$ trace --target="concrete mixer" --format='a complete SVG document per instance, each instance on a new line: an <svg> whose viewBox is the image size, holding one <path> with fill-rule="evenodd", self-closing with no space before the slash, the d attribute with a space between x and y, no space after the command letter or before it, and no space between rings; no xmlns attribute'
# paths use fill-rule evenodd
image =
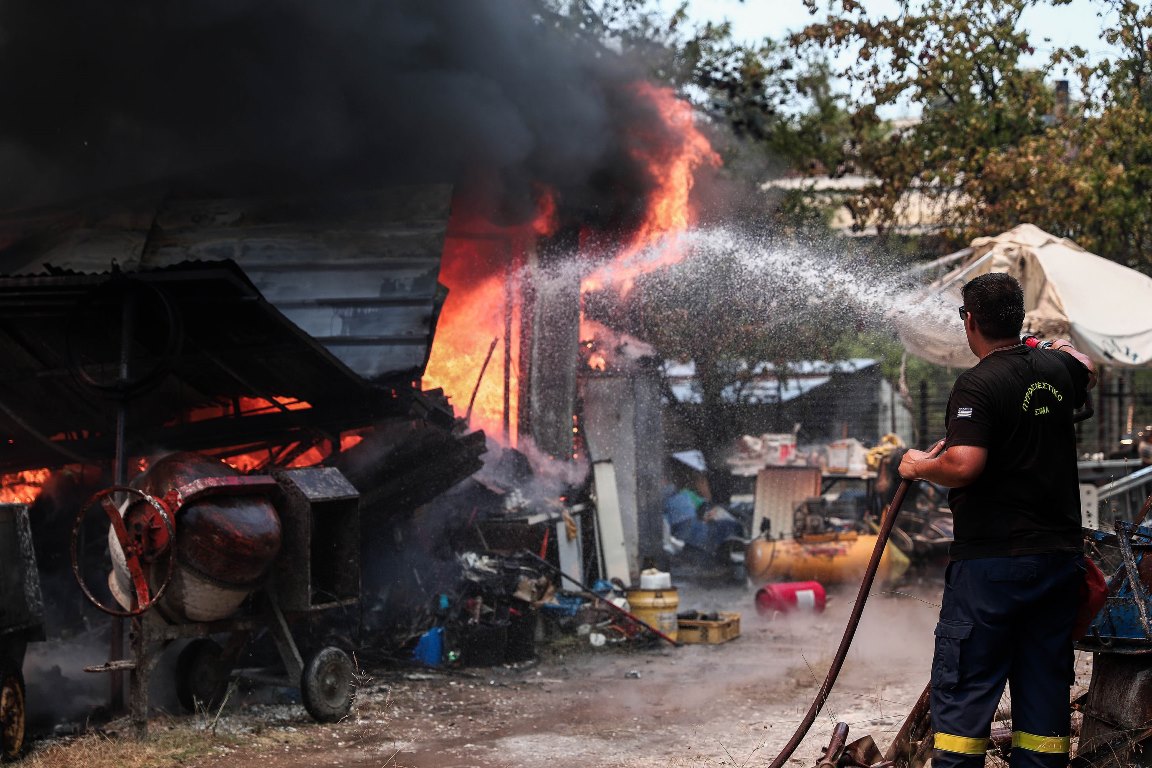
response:
<svg viewBox="0 0 1152 768"><path fill-rule="evenodd" d="M359 598L359 493L335 467L277 469L266 475L245 475L216 459L193 453L177 453L160 459L128 486L115 486L99 492L77 513L72 534L73 569L82 590L92 603L109 614L132 618L133 659L114 659L86 671L99 672L132 671L130 712L139 734L147 733L148 677L164 648L175 640L189 639L176 662L176 696L188 711L221 703L229 686L242 678L299 688L305 709L316 719L328 723L345 717L353 702L355 669L344 649L327 645L302 654L290 629L290 622L334 608L355 604ZM113 600L104 599L82 578L79 541L85 519L96 509L109 519L108 547L111 563L107 584ZM283 664L283 673L233 669L252 634L264 628L273 639Z"/></svg>
<svg viewBox="0 0 1152 768"><path fill-rule="evenodd" d="M134 542L144 560L149 561L149 591L164 617L175 622L204 622L224 619L234 614L246 598L263 584L281 548L281 523L270 497L279 487L271 477L248 478L225 463L193 452L165 456L131 484L144 495L131 498L123 516L128 532L147 532ZM112 523L108 537L113 566L109 576L109 588L122 609L130 612L144 602L134 589L135 582L126 549L119 541L117 525ZM178 532L173 547L161 515L147 498L159 499L167 510L178 510ZM164 595L156 600L156 592L166 583L169 567L172 573Z"/></svg>

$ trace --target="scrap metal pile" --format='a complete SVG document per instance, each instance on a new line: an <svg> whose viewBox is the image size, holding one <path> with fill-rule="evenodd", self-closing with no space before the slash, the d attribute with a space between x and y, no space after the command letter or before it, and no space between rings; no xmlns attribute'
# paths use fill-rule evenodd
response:
<svg viewBox="0 0 1152 768"><path fill-rule="evenodd" d="M286 686L299 686L312 714L326 720L347 709L351 665L345 652L290 626L295 618L311 622L332 606L344 617L340 636L356 636L361 561L377 560L372 532L388 531L480 467L486 438L459 420L441 391L419 389L444 294L437 280L452 190L444 185L247 199L198 197L170 186L131 190L78 203L0 216L0 350L7 364L0 390L0 464L9 492L34 475L19 516L37 561L44 598L37 612L48 621L12 627L8 586L17 575L28 588L26 558L0 558L5 749L23 739L23 682L19 676L25 646L45 625L72 636L104 624L91 609L77 611L82 591L99 610L134 620L133 649L125 649L115 624L108 661L90 671L132 673L132 715L139 731L146 729L148 675L168 642L194 638L182 654L175 685L185 706L213 700L240 672L232 670L248 638L266 628L276 642Z"/></svg>

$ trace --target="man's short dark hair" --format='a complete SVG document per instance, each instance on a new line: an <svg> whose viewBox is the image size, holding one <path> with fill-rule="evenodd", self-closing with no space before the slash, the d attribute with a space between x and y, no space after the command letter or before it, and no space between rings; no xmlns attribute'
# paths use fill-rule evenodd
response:
<svg viewBox="0 0 1152 768"><path fill-rule="evenodd" d="M974 317L978 329L987 339L1005 339L1019 336L1025 317L1023 292L1018 280L1006 273L993 272L978 276L964 285L962 291L964 306Z"/></svg>

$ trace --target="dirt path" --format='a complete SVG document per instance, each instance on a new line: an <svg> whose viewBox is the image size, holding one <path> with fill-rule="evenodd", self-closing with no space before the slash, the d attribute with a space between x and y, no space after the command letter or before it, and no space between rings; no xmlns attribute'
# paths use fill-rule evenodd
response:
<svg viewBox="0 0 1152 768"><path fill-rule="evenodd" d="M717 766L767 765L791 735L824 675L851 607L851 595L837 596L824 614L763 619L753 610L752 593L745 589L703 590L681 587L681 607L703 610L739 610L742 614L742 636L726 644L595 649L572 638L541 649L540 660L532 665L451 672L382 672L366 680L351 718L333 727L312 724L299 706L266 707L228 715L223 727L249 727L255 719L263 733L279 728L286 734L283 745L235 748L194 765L236 768L300 768L316 766L410 766L416 768L553 768ZM936 608L917 600L880 595L872 599L837 688L791 764L811 767L838 720L850 723L853 738L871 733L884 748L926 682Z"/></svg>

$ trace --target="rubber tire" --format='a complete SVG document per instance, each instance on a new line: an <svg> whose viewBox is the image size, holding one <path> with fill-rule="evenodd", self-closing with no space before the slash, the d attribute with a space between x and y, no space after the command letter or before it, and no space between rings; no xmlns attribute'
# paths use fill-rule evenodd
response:
<svg viewBox="0 0 1152 768"><path fill-rule="evenodd" d="M307 712L317 721L323 723L335 723L346 717L351 709L355 691L355 667L347 653L338 647L326 646L311 655L306 662L301 677L300 687L302 702Z"/></svg>
<svg viewBox="0 0 1152 768"><path fill-rule="evenodd" d="M19 667L8 664L0 664L0 762L14 761L21 756L24 745L26 721L25 690L24 681Z"/></svg>
<svg viewBox="0 0 1152 768"><path fill-rule="evenodd" d="M225 667L222 660L223 650L217 642L209 638L199 638L192 641L182 649L177 660L175 672L176 695L181 706L189 713L195 713L199 708L213 711L219 707L227 690L228 676L231 670Z"/></svg>

